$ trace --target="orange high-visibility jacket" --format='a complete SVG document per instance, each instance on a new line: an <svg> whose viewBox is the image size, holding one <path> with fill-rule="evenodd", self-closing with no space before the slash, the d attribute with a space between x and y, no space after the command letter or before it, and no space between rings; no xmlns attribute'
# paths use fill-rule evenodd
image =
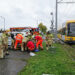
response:
<svg viewBox="0 0 75 75"><path fill-rule="evenodd" d="M21 40L22 42L23 36L21 34L17 34L16 39L17 40Z"/></svg>

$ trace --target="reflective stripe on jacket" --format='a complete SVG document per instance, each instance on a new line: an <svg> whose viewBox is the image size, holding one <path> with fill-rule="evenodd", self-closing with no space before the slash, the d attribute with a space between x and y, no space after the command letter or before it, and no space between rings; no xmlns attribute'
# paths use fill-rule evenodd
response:
<svg viewBox="0 0 75 75"><path fill-rule="evenodd" d="M17 34L16 39L17 40L22 40L23 38L24 37L20 34Z"/></svg>

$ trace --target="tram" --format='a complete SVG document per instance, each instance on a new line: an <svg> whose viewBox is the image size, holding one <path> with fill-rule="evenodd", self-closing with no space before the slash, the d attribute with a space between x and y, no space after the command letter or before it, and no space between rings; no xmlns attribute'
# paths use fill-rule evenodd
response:
<svg viewBox="0 0 75 75"><path fill-rule="evenodd" d="M58 31L58 35L57 33L58 38L62 40L67 43L75 43L75 20L69 20L71 21L67 21L63 24L61 29L59 30Z"/></svg>

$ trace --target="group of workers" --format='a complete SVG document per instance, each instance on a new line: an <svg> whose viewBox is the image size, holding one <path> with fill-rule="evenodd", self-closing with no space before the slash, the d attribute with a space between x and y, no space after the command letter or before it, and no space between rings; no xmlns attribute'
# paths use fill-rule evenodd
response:
<svg viewBox="0 0 75 75"><path fill-rule="evenodd" d="M36 35L23 36L23 34L17 34L15 38L14 50L15 48L15 51L18 45L18 43L19 43L21 47L21 51L24 51L24 48L26 50L27 48L27 51L32 51L40 49L39 48L39 44L41 48L43 51L43 47L42 44L43 40L41 36L36 34Z"/></svg>
<svg viewBox="0 0 75 75"><path fill-rule="evenodd" d="M17 34L15 38L13 35L11 35L12 39L12 47L15 49L13 50L17 50L17 48L20 44L21 50L22 51L27 50L29 52L37 50L39 51L39 45L42 51L43 49L43 45L42 44L43 40L43 36L42 36L38 34L39 35L35 34L36 35L31 34L27 36L25 36L21 33ZM11 36L6 33L8 32L3 32L1 37L0 38L0 57L3 57L3 52L1 51L5 51L7 55L8 53L9 55L8 51L8 37ZM46 45L46 46L47 51L50 45L51 46L53 42L52 40L53 36L47 32L46 37L45 35L46 39L45 37ZM2 52L2 56L1 54Z"/></svg>
<svg viewBox="0 0 75 75"><path fill-rule="evenodd" d="M15 38L14 50L15 49L16 49L18 45L18 42L21 46L21 50L23 51L26 50L30 51L39 50L39 45L42 50L43 50L43 45L42 44L43 40L43 36L42 36L38 34L39 35L35 34L36 35L30 34L32 35L26 36L24 38L23 34L17 34ZM53 42L53 38L52 40L53 36L53 35L48 32L47 32L45 40L46 42L46 47L47 51L50 45L50 48Z"/></svg>

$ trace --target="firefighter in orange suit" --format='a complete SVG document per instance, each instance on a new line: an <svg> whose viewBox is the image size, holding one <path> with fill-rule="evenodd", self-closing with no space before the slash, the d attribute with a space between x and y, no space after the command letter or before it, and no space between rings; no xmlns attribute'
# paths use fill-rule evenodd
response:
<svg viewBox="0 0 75 75"><path fill-rule="evenodd" d="M36 37L35 35L36 42L37 40L36 45L37 50L39 46L40 44L41 49L43 49L43 45L42 44L43 40L41 36L37 35Z"/></svg>
<svg viewBox="0 0 75 75"><path fill-rule="evenodd" d="M21 44L21 48L22 46L23 35L21 34L17 34L16 38L15 39L15 44L14 49L18 48L17 47L17 44L20 43Z"/></svg>

